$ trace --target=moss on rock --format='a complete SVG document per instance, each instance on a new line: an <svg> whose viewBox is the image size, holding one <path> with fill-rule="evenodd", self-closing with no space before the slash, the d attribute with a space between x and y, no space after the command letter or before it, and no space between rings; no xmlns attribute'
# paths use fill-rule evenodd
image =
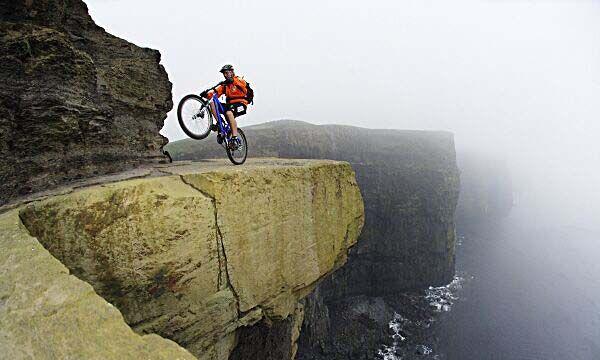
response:
<svg viewBox="0 0 600 360"><path fill-rule="evenodd" d="M162 176L122 181L85 188L31 203L4 215L15 224L0 233L2 245L16 249L11 229L39 250L42 261L32 261L26 256L4 258L0 268L9 273L17 266L23 274L32 277L41 272L57 287L47 288L45 283L36 283L41 293L50 293L59 298L71 297L91 312L88 317L78 313L76 321L58 324L51 331L76 334L83 325L80 343L72 344L45 331L42 337L22 327L27 321L27 315L4 311L7 307L0 307L0 319L7 324L4 338L11 351L17 351L16 342L32 343L31 347L57 347L72 355L89 350L84 340L98 341L95 334L87 334L96 326L101 327L105 324L95 318L93 307L102 304L113 311L120 332L130 332L120 340L137 339L113 305L120 310L127 324L138 334L159 334L148 338L166 342L165 349L176 346L164 338L171 339L202 359L226 359L240 338L238 328L281 321L294 323L299 303L323 278L346 262L348 249L356 243L364 218L362 199L351 168L347 163L321 161L255 160L243 167L224 166L220 163L177 165L159 168ZM33 287L13 273L6 280L2 279L3 300L22 307L18 289ZM30 310L33 316L48 311L62 316L73 307L63 308L61 304L43 304ZM46 272L46 262L60 269L69 283L87 290L71 292L63 279ZM119 353L119 342L113 347L108 346L102 358L111 358L110 352ZM290 335L286 347L295 352L296 335ZM102 327L99 332L112 331ZM76 276L69 276L67 268Z"/></svg>

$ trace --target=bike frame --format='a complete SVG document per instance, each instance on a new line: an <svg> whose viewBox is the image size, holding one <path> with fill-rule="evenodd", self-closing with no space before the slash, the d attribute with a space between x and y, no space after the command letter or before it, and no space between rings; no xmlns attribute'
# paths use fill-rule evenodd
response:
<svg viewBox="0 0 600 360"><path fill-rule="evenodd" d="M215 110L217 117L216 121L219 129L219 133L222 134L225 144L227 144L228 140L226 135L230 130L230 126L227 122L223 120L221 116L225 117L225 111L222 104L218 99L218 96L214 93L211 100L215 106Z"/></svg>

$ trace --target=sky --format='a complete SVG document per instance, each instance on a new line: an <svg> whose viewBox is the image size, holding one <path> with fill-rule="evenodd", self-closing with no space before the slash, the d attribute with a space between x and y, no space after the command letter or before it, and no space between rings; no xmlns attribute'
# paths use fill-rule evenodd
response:
<svg viewBox="0 0 600 360"><path fill-rule="evenodd" d="M358 1L352 0L258 1L195 1L87 0L92 18L109 32L139 45L158 49L173 86L174 106L187 93L198 93L222 80L219 70L224 63L234 64L237 73L249 81L255 91L255 104L240 121L240 126L280 119L297 119L319 124L332 123L374 128L448 130L454 133L458 151L494 152L507 159L516 179L522 182L526 193L548 211L554 211L574 224L582 221L592 226L600 216L600 90L600 1L500 0L454 0ZM161 132L172 141L184 138L173 111L169 115Z"/></svg>

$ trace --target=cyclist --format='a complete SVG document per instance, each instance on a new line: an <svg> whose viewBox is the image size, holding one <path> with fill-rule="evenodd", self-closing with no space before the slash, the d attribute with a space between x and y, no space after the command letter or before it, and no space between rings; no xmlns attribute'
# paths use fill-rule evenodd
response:
<svg viewBox="0 0 600 360"><path fill-rule="evenodd" d="M225 110L225 115L227 120L231 126L232 132L232 141L229 142L234 149L238 147L241 142L237 137L238 134L236 118L246 114L248 104L252 102L253 98L253 91L245 80L235 75L233 66L229 64L222 66L220 71L226 79L212 88L200 94L202 96L210 99L215 92L218 97L226 95L226 102L223 106ZM211 109L216 119L216 110L213 102L210 102Z"/></svg>

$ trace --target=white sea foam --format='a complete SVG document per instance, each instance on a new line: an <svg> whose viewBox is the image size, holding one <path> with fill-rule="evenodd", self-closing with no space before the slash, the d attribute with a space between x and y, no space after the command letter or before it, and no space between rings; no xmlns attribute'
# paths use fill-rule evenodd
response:
<svg viewBox="0 0 600 360"><path fill-rule="evenodd" d="M378 350L378 356L384 360L401 360L403 357L397 354L405 354L407 350L411 353L416 353L428 359L439 359L439 355L433 353L433 349L429 346L425 344L410 344L410 339L406 338L410 335L411 328L417 327L422 329L429 328L436 318L434 317L416 320L411 320L396 312L393 318L389 323L389 327L393 332L392 338L393 342L391 346L383 346L383 348ZM451 282L445 286L435 287L430 287L426 290L423 298L425 301L425 306L429 305L432 309L433 313L443 313L451 310L454 303L458 298L458 293L462 288L465 281L465 277L455 276Z"/></svg>
<svg viewBox="0 0 600 360"><path fill-rule="evenodd" d="M405 341L406 337L402 333L403 325L410 321L396 312L393 319L389 323L389 328L394 332L393 336L392 334L393 342L391 346L384 346L383 349L378 350L378 355L383 357L384 360L401 360L401 357L396 356L396 350L398 349L399 343Z"/></svg>
<svg viewBox="0 0 600 360"><path fill-rule="evenodd" d="M455 276L452 282L444 286L436 287L430 287L424 292L426 293L425 298L434 309L437 312L445 312L450 311L454 302L458 299L457 292L461 289L465 279L459 276Z"/></svg>
<svg viewBox="0 0 600 360"><path fill-rule="evenodd" d="M417 345L416 349L418 354L424 355L428 355L432 353L433 351L431 348L425 345Z"/></svg>

